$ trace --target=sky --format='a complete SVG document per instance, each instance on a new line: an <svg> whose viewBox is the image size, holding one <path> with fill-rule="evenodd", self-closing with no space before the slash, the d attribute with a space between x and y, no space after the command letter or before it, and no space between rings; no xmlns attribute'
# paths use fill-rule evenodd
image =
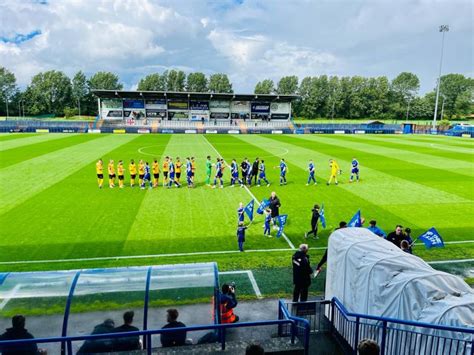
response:
<svg viewBox="0 0 474 355"><path fill-rule="evenodd" d="M438 30L439 25L447 24L451 27L445 38L443 73L458 73L474 77L474 2L470 0L413 0L381 1L257 0L0 0L0 65L15 73L19 86L24 88L38 72L54 69L64 71L70 78L80 69L89 76L98 71L111 71L119 75L125 89L136 89L138 81L145 75L171 69L228 74L237 93L252 92L258 81L269 78L277 82L282 76L297 75L300 80L306 76L330 75L347 76L386 76L391 80L402 71L417 73L421 83L420 93L424 93L433 89L438 75L442 35Z"/></svg>

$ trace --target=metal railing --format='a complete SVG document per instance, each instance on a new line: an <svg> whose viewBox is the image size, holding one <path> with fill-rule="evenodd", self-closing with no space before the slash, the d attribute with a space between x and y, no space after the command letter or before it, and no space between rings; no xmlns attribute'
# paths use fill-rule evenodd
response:
<svg viewBox="0 0 474 355"><path fill-rule="evenodd" d="M438 325L390 318L373 316L349 312L337 298L332 298L331 303L331 311L328 316L333 326L333 332L340 338L356 353L359 341L365 338L373 339L380 345L381 355L388 354L456 354L465 355L472 354L474 341L474 329L459 327Z"/></svg>
<svg viewBox="0 0 474 355"><path fill-rule="evenodd" d="M291 342L294 343L295 337L299 337L302 341L304 347L305 355L309 354L309 339L311 327L309 321L303 318L294 316L290 314L285 304L282 300L279 300L279 319L290 320L292 321L291 328L288 328L288 324L283 324L279 325L278 334L280 336L284 336L291 335Z"/></svg>

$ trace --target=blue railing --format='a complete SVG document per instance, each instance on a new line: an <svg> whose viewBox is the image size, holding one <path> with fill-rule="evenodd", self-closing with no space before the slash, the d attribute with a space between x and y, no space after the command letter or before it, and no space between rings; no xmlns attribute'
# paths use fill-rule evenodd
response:
<svg viewBox="0 0 474 355"><path fill-rule="evenodd" d="M333 326L333 332L345 341L347 346L357 353L357 345L361 339L368 338L375 340L380 345L381 355L390 354L458 354L467 355L473 353L474 345L474 329L459 327L447 326L368 315L349 312L337 298L332 298L331 305L330 320Z"/></svg>
<svg viewBox="0 0 474 355"><path fill-rule="evenodd" d="M290 314L283 300L279 300L279 319L284 319L294 321L291 324L291 340L293 344L297 335L302 334L303 338L303 343L305 351L305 355L309 354L309 338L311 329L310 324L306 319L294 316ZM281 325L278 333L280 337L284 335Z"/></svg>
<svg viewBox="0 0 474 355"><path fill-rule="evenodd" d="M172 328L116 333L101 334L77 336L53 337L48 338L26 339L18 340L0 341L0 348L7 346L34 344L57 343L66 344L67 353L73 355L72 343L78 341L105 339L115 339L119 338L144 336L144 343L148 344L145 350L147 354L152 354L153 347L152 336L155 335L164 334L179 331L183 331L190 332L194 331L211 330L219 331L221 333L220 340L222 350L225 350L226 342L226 330L232 328L258 327L262 326L290 324L295 333L296 333L297 322L305 323L305 320L296 318L287 314L288 319L269 320L265 321L249 322L222 324L199 325L182 328ZM305 344L305 348L306 354L308 354L309 334L309 324L307 324L307 337L308 343ZM293 334L292 337L292 344L294 344L296 334Z"/></svg>

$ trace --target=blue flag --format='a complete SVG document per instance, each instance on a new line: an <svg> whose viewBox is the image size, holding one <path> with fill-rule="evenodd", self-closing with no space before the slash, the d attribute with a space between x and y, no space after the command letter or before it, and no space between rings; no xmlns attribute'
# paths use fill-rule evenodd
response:
<svg viewBox="0 0 474 355"><path fill-rule="evenodd" d="M326 224L324 208L324 204L322 204L319 214L320 214L320 218L321 224L323 228L326 228Z"/></svg>
<svg viewBox="0 0 474 355"><path fill-rule="evenodd" d="M254 205L254 201L253 199L245 206L244 210L251 222L252 220L253 222L253 215Z"/></svg>
<svg viewBox="0 0 474 355"><path fill-rule="evenodd" d="M263 199L258 208L257 211L258 214L263 214L265 209L270 205L270 204L269 200L265 199Z"/></svg>
<svg viewBox="0 0 474 355"><path fill-rule="evenodd" d="M362 226L360 210L359 209L351 219L348 224L348 227L360 227Z"/></svg>
<svg viewBox="0 0 474 355"><path fill-rule="evenodd" d="M442 238L434 227L432 227L432 228L422 234L418 237L425 245L427 249L434 247L444 247L444 243Z"/></svg>
<svg viewBox="0 0 474 355"><path fill-rule="evenodd" d="M277 217L279 228L278 232L276 236L279 238L283 234L283 230L287 220L288 216L289 215L280 215Z"/></svg>

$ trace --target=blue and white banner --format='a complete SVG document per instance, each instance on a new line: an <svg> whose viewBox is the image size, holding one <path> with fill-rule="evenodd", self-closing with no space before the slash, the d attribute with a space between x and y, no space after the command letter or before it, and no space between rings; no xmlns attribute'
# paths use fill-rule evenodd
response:
<svg viewBox="0 0 474 355"><path fill-rule="evenodd" d="M432 228L422 234L418 237L425 245L427 249L434 247L444 247L444 242L442 238L434 227L432 227Z"/></svg>
<svg viewBox="0 0 474 355"><path fill-rule="evenodd" d="M270 205L270 204L269 200L265 199L263 199L258 208L257 211L258 214L263 214L265 209Z"/></svg>
<svg viewBox="0 0 474 355"><path fill-rule="evenodd" d="M253 222L253 215L254 205L254 201L253 199L245 206L244 210L251 222L252 220Z"/></svg>
<svg viewBox="0 0 474 355"><path fill-rule="evenodd" d="M277 218L278 223L279 227L279 228L278 232L276 236L279 238L283 233L284 227L287 221L288 215L284 214L286 215L279 215Z"/></svg>
<svg viewBox="0 0 474 355"><path fill-rule="evenodd" d="M348 224L348 227L362 227L361 214L359 209L351 219Z"/></svg>
<svg viewBox="0 0 474 355"><path fill-rule="evenodd" d="M324 204L322 204L319 214L320 214L320 218L321 224L323 228L326 228L326 221L325 217Z"/></svg>
<svg viewBox="0 0 474 355"><path fill-rule="evenodd" d="M251 105L251 112L254 113L264 113L268 114L270 111L270 103L266 102L252 102Z"/></svg>

